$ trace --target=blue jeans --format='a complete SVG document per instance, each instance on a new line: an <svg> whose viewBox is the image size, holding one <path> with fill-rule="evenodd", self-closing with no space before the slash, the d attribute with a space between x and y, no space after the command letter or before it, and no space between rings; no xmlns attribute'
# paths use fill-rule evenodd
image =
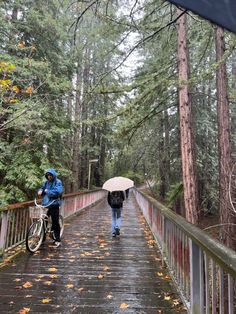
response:
<svg viewBox="0 0 236 314"><path fill-rule="evenodd" d="M121 224L121 214L122 208L111 208L112 212L112 233L116 232L115 231L115 228L119 228L120 230Z"/></svg>

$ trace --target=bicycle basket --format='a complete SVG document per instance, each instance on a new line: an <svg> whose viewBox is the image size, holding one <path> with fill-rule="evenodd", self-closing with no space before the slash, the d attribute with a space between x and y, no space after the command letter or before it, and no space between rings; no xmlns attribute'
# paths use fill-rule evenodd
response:
<svg viewBox="0 0 236 314"><path fill-rule="evenodd" d="M31 219L36 218L40 218L40 217L44 212L44 210L42 208L34 206L30 206L32 207L29 207L29 214Z"/></svg>

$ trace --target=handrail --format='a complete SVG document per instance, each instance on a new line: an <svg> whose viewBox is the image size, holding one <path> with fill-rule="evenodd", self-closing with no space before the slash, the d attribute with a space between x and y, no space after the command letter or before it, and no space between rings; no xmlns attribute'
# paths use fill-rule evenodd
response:
<svg viewBox="0 0 236 314"><path fill-rule="evenodd" d="M206 232L188 222L182 217L171 210L150 196L134 188L133 190L138 204L151 230L160 250L172 278L175 283L183 301L191 314L220 313L224 313L231 314L235 313L236 261L236 253L208 235Z"/></svg>
<svg viewBox="0 0 236 314"><path fill-rule="evenodd" d="M22 208L30 206L34 206L34 201L32 200L33 201L20 202L8 205L4 205L0 207L0 212L3 211L5 211L17 208ZM68 193L63 195L62 198L62 199L66 199L72 197L72 196L76 196L84 194L88 194L92 192L101 191L101 189L93 189L93 190L78 192Z"/></svg>
<svg viewBox="0 0 236 314"><path fill-rule="evenodd" d="M236 252L229 248L224 245L218 241L210 237L205 231L190 223L184 218L166 207L162 204L148 195L147 195L141 191L139 191L142 195L150 201L155 207L159 209L163 216L167 217L170 220L190 238L212 257L214 257L218 263L228 271L232 276L236 278Z"/></svg>

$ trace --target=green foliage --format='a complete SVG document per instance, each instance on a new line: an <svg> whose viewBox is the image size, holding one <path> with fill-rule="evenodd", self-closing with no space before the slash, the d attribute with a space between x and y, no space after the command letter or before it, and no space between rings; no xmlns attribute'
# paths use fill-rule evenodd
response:
<svg viewBox="0 0 236 314"><path fill-rule="evenodd" d="M144 179L143 175L134 172L130 170L129 171L121 174L121 176L127 177L128 178L132 180L133 180L135 185L138 186L144 181Z"/></svg>
<svg viewBox="0 0 236 314"><path fill-rule="evenodd" d="M172 207L176 199L183 197L183 182L179 182L171 186L169 192L168 191L166 201L167 203L167 207Z"/></svg>

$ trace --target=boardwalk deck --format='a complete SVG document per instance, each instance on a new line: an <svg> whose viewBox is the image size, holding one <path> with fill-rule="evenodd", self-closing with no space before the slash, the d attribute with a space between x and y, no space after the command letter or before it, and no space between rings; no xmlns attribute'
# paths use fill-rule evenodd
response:
<svg viewBox="0 0 236 314"><path fill-rule="evenodd" d="M48 240L37 253L32 255L27 252L21 254L10 264L0 269L0 313L92 313L96 314L113 313L187 313L182 305L173 284L161 264L161 260L157 248L153 243L151 234L144 220L132 195L125 201L123 212L123 223L120 236L116 238L111 238L110 227L110 213L106 200L67 222L61 248L54 248Z"/></svg>

